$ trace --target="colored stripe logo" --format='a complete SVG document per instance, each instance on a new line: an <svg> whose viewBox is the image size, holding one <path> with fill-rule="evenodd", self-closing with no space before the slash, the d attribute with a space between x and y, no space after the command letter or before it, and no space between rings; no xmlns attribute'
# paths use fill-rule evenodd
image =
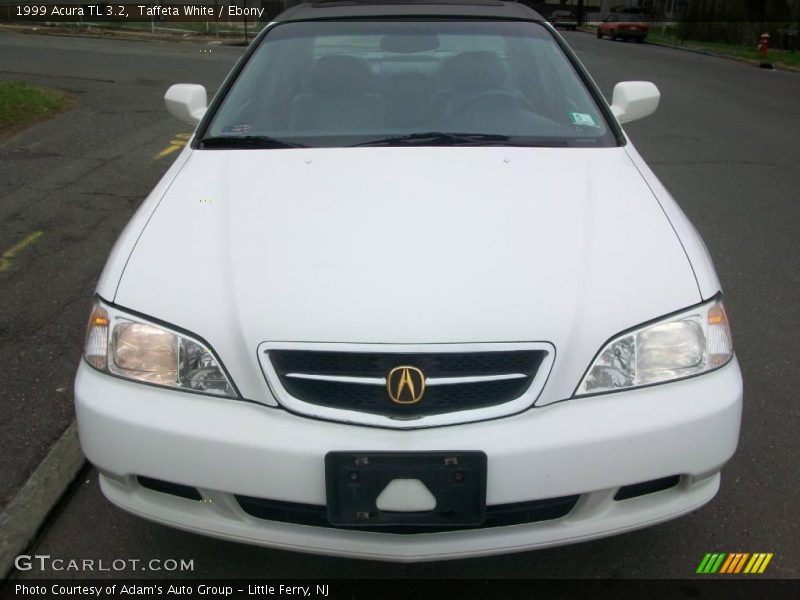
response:
<svg viewBox="0 0 800 600"><path fill-rule="evenodd" d="M773 553L707 553L696 570L696 573L703 574L763 574L767 566L773 557Z"/></svg>

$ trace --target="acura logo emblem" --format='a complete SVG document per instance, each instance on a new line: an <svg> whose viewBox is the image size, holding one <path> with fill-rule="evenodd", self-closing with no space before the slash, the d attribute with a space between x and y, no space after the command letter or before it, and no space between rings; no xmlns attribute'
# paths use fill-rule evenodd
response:
<svg viewBox="0 0 800 600"><path fill-rule="evenodd" d="M391 400L397 404L415 404L421 400L425 391L425 377L422 371L416 367L403 365L393 368L386 377L387 392Z"/></svg>

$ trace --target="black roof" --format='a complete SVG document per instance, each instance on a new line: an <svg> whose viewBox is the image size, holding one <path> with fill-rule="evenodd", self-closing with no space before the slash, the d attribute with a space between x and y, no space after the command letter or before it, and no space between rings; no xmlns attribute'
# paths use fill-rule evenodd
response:
<svg viewBox="0 0 800 600"><path fill-rule="evenodd" d="M326 19L338 19L376 17L458 17L539 21L545 20L540 15L521 2L498 0L317 0L291 7L276 17L275 20L280 22Z"/></svg>

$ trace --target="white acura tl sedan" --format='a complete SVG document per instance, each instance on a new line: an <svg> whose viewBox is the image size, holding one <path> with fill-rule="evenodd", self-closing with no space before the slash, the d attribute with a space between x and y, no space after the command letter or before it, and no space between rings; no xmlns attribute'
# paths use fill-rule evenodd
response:
<svg viewBox="0 0 800 600"><path fill-rule="evenodd" d="M721 469L738 446L743 387L717 276L701 238L619 127L656 110L660 94L651 82L620 82L609 106L563 39L540 16L514 1L462 0L458 3L317 2L292 8L267 27L236 66L208 108L203 87L180 83L165 98L171 114L197 125L193 139L139 209L117 242L99 282L74 391L82 445L110 502L150 520L219 538L294 550L369 559L419 561L503 553L592 539L654 524L694 511L717 494Z"/></svg>

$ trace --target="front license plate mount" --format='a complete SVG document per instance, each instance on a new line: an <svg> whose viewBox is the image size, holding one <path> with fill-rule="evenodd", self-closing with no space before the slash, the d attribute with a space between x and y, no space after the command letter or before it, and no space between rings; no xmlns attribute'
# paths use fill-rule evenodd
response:
<svg viewBox="0 0 800 600"><path fill-rule="evenodd" d="M328 452L325 458L328 521L333 525L345 527L416 526L479 526L485 519L487 458L485 453L478 451L392 452L336 452ZM415 479L421 481L436 499L436 506L433 510L413 512L385 511L377 507L377 497L394 479Z"/></svg>

